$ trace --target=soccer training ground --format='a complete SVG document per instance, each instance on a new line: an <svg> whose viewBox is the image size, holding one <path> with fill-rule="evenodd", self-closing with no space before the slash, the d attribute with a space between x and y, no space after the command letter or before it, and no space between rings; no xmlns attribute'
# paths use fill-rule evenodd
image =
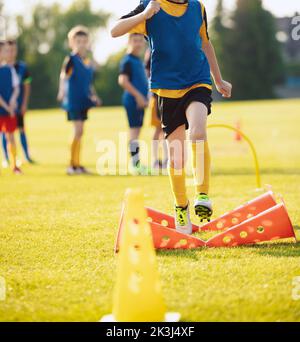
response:
<svg viewBox="0 0 300 342"><path fill-rule="evenodd" d="M60 110L30 111L27 120L28 132L32 153L38 164L33 166L23 165L25 176L13 176L7 168L0 173L0 275L6 284L6 298L0 302L0 321L97 321L111 310L116 264L113 248L124 192L127 187L140 187L144 192L146 205L171 214L173 201L167 177L99 176L100 175L67 177L64 172L68 162L71 127ZM234 248L202 249L183 251L159 251L157 255L164 297L169 311L180 311L183 321L300 321L300 302L296 293L295 277L300 277L300 244L285 241ZM243 130L253 141L256 147L261 167L262 184L272 184L275 192L283 195L298 238L300 238L300 152L299 148L300 100L277 100L271 101L242 102L216 104L208 123L224 123L232 125L241 120ZM211 196L214 202L215 217L257 196L252 156L247 145L235 141L233 132L222 129L211 129L209 133L213 162ZM103 108L92 112L86 128L83 156L84 164L96 171L96 162L100 155L96 148L100 139L118 141L120 131L126 131L126 118L121 108ZM148 117L141 137L150 143L153 130L148 124ZM193 199L193 188L189 186L189 196ZM203 238L210 236L206 233Z"/></svg>

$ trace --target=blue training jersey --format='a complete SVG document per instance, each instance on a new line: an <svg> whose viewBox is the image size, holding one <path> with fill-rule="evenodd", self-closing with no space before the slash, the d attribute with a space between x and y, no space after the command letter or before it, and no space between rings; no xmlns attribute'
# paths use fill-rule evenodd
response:
<svg viewBox="0 0 300 342"><path fill-rule="evenodd" d="M202 49L202 40L199 34L199 31L205 19L202 14L201 3L197 0L189 0L186 12L181 17L172 16L161 9L156 15L146 21L146 28L151 50L151 89L167 89L174 90L185 89L197 84L212 84L210 74L210 67L207 59ZM142 0L145 8L151 0Z"/></svg>
<svg viewBox="0 0 300 342"><path fill-rule="evenodd" d="M9 103L14 90L13 83L13 77L11 67L7 65L3 65L5 66L0 66L0 95L4 101L8 104ZM9 114L4 108L0 106L0 116L8 116Z"/></svg>
<svg viewBox="0 0 300 342"><path fill-rule="evenodd" d="M135 88L143 95L147 97L149 90L149 84L144 64L140 58L132 54L126 54L121 61L120 66L120 74L127 75L130 81ZM125 90L123 96L124 101L125 100L129 99L134 101L134 97L130 93Z"/></svg>
<svg viewBox="0 0 300 342"><path fill-rule="evenodd" d="M22 61L18 61L14 66L15 69L19 79L20 85L20 91L19 96L17 102L18 106L17 110L17 114L21 114L21 107L23 102L24 96L24 84L27 82L31 82L31 78L26 63Z"/></svg>
<svg viewBox="0 0 300 342"><path fill-rule="evenodd" d="M65 84L65 97L63 101L63 107L66 111L71 112L80 112L85 111L96 105L91 99L92 92L91 89L94 77L94 69L89 61L84 61L79 55L75 54L71 54L69 57L68 68L70 69L71 73Z"/></svg>

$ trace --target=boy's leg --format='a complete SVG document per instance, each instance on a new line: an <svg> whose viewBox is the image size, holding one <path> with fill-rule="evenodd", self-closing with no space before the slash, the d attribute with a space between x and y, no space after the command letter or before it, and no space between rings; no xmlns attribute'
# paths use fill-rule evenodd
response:
<svg viewBox="0 0 300 342"><path fill-rule="evenodd" d="M24 116L20 114L17 117L17 123L19 131L20 140L21 144L25 157L28 162L32 162L31 157L30 159L29 149L28 145L27 138L24 127Z"/></svg>
<svg viewBox="0 0 300 342"><path fill-rule="evenodd" d="M141 131L141 127L131 127L129 131L129 151L131 158L132 164L134 167L138 167L140 164L140 148L138 139Z"/></svg>
<svg viewBox="0 0 300 342"><path fill-rule="evenodd" d="M212 213L212 204L208 196L210 177L210 164L211 164L209 147L207 140L207 134L206 130L208 109L205 105L199 102L192 102L187 109L186 113L190 128L189 137L192 148L192 156L194 179L196 196L195 203L195 213L200 217L201 221L205 220L210 220Z"/></svg>
<svg viewBox="0 0 300 342"><path fill-rule="evenodd" d="M83 121L75 120L77 121L73 121L74 127L74 134L71 146L71 156L70 165L74 168L76 168L80 166L80 154L81 144L81 140L83 133L84 122Z"/></svg>
<svg viewBox="0 0 300 342"><path fill-rule="evenodd" d="M208 147L206 127L207 125L207 107L203 104L199 102L192 102L187 109L186 113L190 128L189 133L189 138L191 143L192 151L192 157L195 186L196 194L203 193L207 195L209 191L210 171L210 163L211 165L209 146Z"/></svg>
<svg viewBox="0 0 300 342"><path fill-rule="evenodd" d="M3 152L5 159L8 165L9 161L9 155L7 145L7 141L5 133L2 133L2 144Z"/></svg>
<svg viewBox="0 0 300 342"><path fill-rule="evenodd" d="M160 167L159 162L159 150L160 140L161 128L159 127L155 127L154 134L152 140L152 141L153 165L154 168L158 168Z"/></svg>
<svg viewBox="0 0 300 342"><path fill-rule="evenodd" d="M188 205L188 200L186 191L185 174L184 163L185 165L185 136L185 126L183 125L178 127L175 131L168 136L167 140L168 144L169 162L169 166L168 168L171 186L175 200L176 206L184 208Z"/></svg>
<svg viewBox="0 0 300 342"><path fill-rule="evenodd" d="M15 142L14 133L6 133L7 143L8 141L8 147L10 154L11 164L13 169L16 169L17 167L16 143Z"/></svg>

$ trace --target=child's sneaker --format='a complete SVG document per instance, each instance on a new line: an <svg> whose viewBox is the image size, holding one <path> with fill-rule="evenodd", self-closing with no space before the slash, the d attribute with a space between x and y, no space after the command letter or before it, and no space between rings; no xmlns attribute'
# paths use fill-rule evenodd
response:
<svg viewBox="0 0 300 342"><path fill-rule="evenodd" d="M16 175L22 175L23 174L20 168L16 166L13 170L13 173Z"/></svg>
<svg viewBox="0 0 300 342"><path fill-rule="evenodd" d="M188 206L184 208L182 207L175 207L175 220L176 230L181 233L191 235L192 233L192 224L190 218L189 209L189 205L186 205Z"/></svg>
<svg viewBox="0 0 300 342"><path fill-rule="evenodd" d="M2 161L2 168L8 168L9 167L9 163L6 159Z"/></svg>
<svg viewBox="0 0 300 342"><path fill-rule="evenodd" d="M75 167L71 166L70 166L67 168L67 172L66 170L67 175L76 175L77 174L76 169Z"/></svg>
<svg viewBox="0 0 300 342"><path fill-rule="evenodd" d="M212 207L212 203L207 194L199 194L196 198L194 203L195 213L200 219L202 223L204 221L202 220L207 220L209 223L213 212Z"/></svg>
<svg viewBox="0 0 300 342"><path fill-rule="evenodd" d="M91 175L92 173L84 167L82 166L80 166L76 168L76 174L85 175Z"/></svg>
<svg viewBox="0 0 300 342"><path fill-rule="evenodd" d="M132 166L132 170L131 171L133 174L134 175L146 176L151 175L151 172L152 170L145 166L141 164L139 164L135 166Z"/></svg>

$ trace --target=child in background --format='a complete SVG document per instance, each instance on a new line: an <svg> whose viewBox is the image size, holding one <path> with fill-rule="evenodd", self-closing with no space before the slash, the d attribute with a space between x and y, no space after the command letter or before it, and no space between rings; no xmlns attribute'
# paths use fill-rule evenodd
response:
<svg viewBox="0 0 300 342"><path fill-rule="evenodd" d="M231 97L232 85L223 80L212 44L209 39L207 28L207 15L203 4L198 0L141 0L139 6L123 17L116 23L111 32L113 37L121 36L127 33L139 33L148 37L151 50L151 76L150 85L151 91L158 95L158 106L164 132L167 140L170 160L169 167L170 182L175 201L175 215L176 229L181 233L192 234L192 226L189 211L189 201L187 195L185 180L185 144L186 134L185 130L189 129L189 138L192 150L195 190L196 194L194 204L195 213L199 216L201 221L205 219L209 220L212 214L212 204L209 196L210 164L210 155L206 133L207 117L211 112L212 88L211 73L214 79L217 90L225 97Z"/></svg>
<svg viewBox="0 0 300 342"><path fill-rule="evenodd" d="M17 60L18 49L16 40L7 40L8 48L8 54L6 62L9 65L14 68L19 78L20 86L20 92L17 103L16 117L17 119L17 127L19 131L21 145L26 159L30 163L34 163L30 155L27 141L27 137L25 131L24 121L26 112L28 107L31 89L31 77L28 69L26 63ZM9 158L7 148L7 144L5 134L3 136L2 144L7 163L9 164Z"/></svg>
<svg viewBox="0 0 300 342"><path fill-rule="evenodd" d="M151 124L154 128L154 134L152 140L153 165L152 168L155 170L166 169L168 164L168 151L167 147L166 142L163 137L163 132L157 106L158 106L157 99L157 95L152 92L150 99L149 107L151 114ZM145 66L148 78L150 79L151 72L150 67L151 69L151 49L147 49L145 56ZM160 142L162 143L163 151L163 160L159 159L159 154Z"/></svg>
<svg viewBox="0 0 300 342"><path fill-rule="evenodd" d="M133 171L137 174L143 175L148 174L148 169L140 163L140 152L139 141L138 141L143 124L145 109L148 105L148 92L149 90L147 77L143 62L140 58L141 53L145 47L144 36L140 34L131 34L129 37L127 53L122 60L120 66L119 85L124 89L123 98L123 104L126 110L129 127L129 149Z"/></svg>
<svg viewBox="0 0 300 342"><path fill-rule="evenodd" d="M58 100L62 102L63 107L67 112L67 119L73 123L74 129L74 134L71 146L71 153L70 164L67 170L67 175L89 174L89 171L81 165L80 158L80 154L85 121L88 119L88 111L93 107L101 105L101 101L97 95L93 86L94 74L94 67L92 61L88 58L89 44L89 33L87 28L83 26L76 26L69 32L68 37L69 45L72 51L70 55L65 59L60 76L60 83L58 96Z"/></svg>
<svg viewBox="0 0 300 342"><path fill-rule="evenodd" d="M16 111L17 109L17 101L19 94L19 80L15 70L5 63L7 59L9 51L9 45L5 42L0 42L0 59L1 63L0 68L0 133L5 134L8 143L8 147L10 152L11 162L14 174L22 174L22 172L17 165L17 158L16 145L14 135L14 133L17 127Z"/></svg>

